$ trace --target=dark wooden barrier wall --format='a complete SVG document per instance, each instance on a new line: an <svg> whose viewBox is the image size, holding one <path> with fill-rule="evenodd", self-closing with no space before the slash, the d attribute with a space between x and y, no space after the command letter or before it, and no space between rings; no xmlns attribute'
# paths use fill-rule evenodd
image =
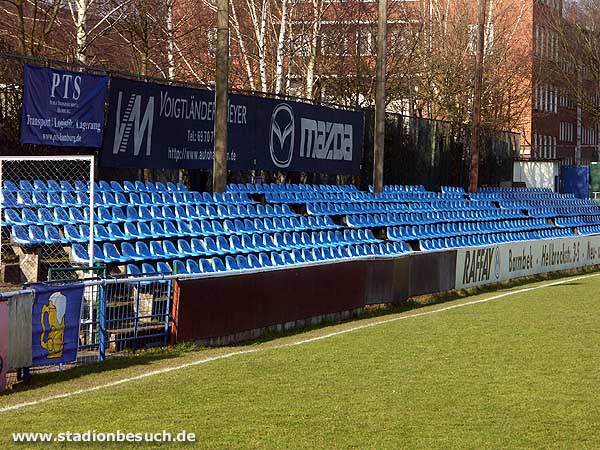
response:
<svg viewBox="0 0 600 450"><path fill-rule="evenodd" d="M180 280L176 283L172 313L171 342L174 343L230 336L243 332L325 315L355 310L369 304L377 304L403 301L412 296L454 289L456 251L442 252L418 254L396 258L376 259L358 259L349 261L244 274Z"/></svg>
<svg viewBox="0 0 600 450"><path fill-rule="evenodd" d="M180 342L226 336L245 331L338 312L353 310L364 306L366 282L366 261L357 261L301 267L247 274L185 280L180 281L175 293L173 309L172 342Z"/></svg>

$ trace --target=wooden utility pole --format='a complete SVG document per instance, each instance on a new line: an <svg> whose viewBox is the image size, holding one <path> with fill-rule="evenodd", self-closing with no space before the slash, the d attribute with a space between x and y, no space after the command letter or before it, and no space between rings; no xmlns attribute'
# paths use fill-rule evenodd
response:
<svg viewBox="0 0 600 450"><path fill-rule="evenodd" d="M217 37L216 60L215 99L214 140L213 179L213 192L225 192L227 181L227 162L228 138L227 134L228 82L229 40L228 0L217 0Z"/></svg>
<svg viewBox="0 0 600 450"><path fill-rule="evenodd" d="M386 105L385 101L386 93L386 46L387 24L387 0L379 0L378 9L377 55L376 70L375 120L374 139L373 172L373 188L375 193L380 193L383 189L384 156L385 138L385 113Z"/></svg>
<svg viewBox="0 0 600 450"><path fill-rule="evenodd" d="M478 176L480 153L481 129L481 104L483 73L483 64L485 48L485 22L486 0L479 0L476 53L475 64L475 73L473 103L472 122L472 148L470 170L470 184L469 191L474 194L478 189Z"/></svg>

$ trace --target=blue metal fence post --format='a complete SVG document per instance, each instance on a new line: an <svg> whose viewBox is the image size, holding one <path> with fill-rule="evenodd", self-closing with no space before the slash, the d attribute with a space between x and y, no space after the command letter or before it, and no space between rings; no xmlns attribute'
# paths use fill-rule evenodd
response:
<svg viewBox="0 0 600 450"><path fill-rule="evenodd" d="M167 282L167 298L165 316L165 322L164 335L163 344L165 347L168 343L168 340L170 320L170 302L172 290L172 284L174 280L170 278Z"/></svg>
<svg viewBox="0 0 600 450"><path fill-rule="evenodd" d="M100 292L98 306L99 347L99 352L98 357L99 361L103 361L105 359L106 345L106 306L105 291L104 286L100 286Z"/></svg>
<svg viewBox="0 0 600 450"><path fill-rule="evenodd" d="M133 351L137 351L138 337L138 332L140 313L140 300L141 282L139 281L137 282L136 297L136 304L134 322L134 332L133 347Z"/></svg>

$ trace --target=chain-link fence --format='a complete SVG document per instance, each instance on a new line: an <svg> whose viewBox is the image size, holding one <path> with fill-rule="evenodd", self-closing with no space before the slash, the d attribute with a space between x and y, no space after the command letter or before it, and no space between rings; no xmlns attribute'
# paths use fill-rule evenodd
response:
<svg viewBox="0 0 600 450"><path fill-rule="evenodd" d="M71 267L75 257L72 253L72 243L81 243L91 256L87 262L92 266L94 247L94 191L92 181L94 177L94 160L92 156L20 157L0 157L0 184L2 188L0 203L0 265L4 282L16 284L47 280L51 270Z"/></svg>

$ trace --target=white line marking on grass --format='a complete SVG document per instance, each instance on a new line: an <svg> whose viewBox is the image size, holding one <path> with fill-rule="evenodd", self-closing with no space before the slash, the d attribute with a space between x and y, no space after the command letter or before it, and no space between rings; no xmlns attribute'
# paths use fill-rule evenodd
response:
<svg viewBox="0 0 600 450"><path fill-rule="evenodd" d="M194 361L176 366L156 370L135 376L92 387L55 395L33 401L21 403L0 408L0 413L21 409L25 407L38 405L47 402L71 397L77 395L88 393L128 383L146 378L171 372L224 359L271 350L287 348L311 343L377 326L408 319L430 315L464 307L488 302L514 295L585 279L600 276L599 273L576 277L528 288L507 292L483 299L452 305L437 309L372 322L362 325L290 343L267 347L238 351Z"/></svg>

